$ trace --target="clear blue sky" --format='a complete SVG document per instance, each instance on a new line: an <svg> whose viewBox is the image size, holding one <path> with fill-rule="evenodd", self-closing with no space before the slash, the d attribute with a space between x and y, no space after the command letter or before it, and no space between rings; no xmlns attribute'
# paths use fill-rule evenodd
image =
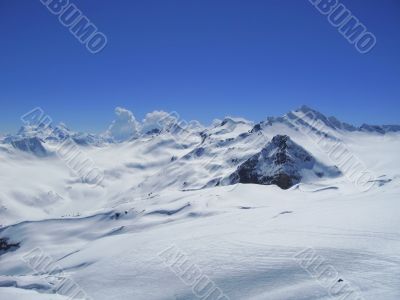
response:
<svg viewBox="0 0 400 300"><path fill-rule="evenodd" d="M158 109L179 112L184 119L197 119L206 123L215 118L227 115L239 116L258 121L269 115L280 115L303 104L357 125L365 121L372 123L400 123L400 0L364 0L342 1L377 37L377 46L369 53L361 56L328 22L307 0L168 0L72 1L108 37L108 44L101 53L94 55L88 52L39 0L0 0L0 117L0 132L15 131L20 125L20 115L36 106L40 106L57 121L63 121L76 130L103 131L112 120L114 107L119 106L129 108L139 120L147 112Z"/></svg>

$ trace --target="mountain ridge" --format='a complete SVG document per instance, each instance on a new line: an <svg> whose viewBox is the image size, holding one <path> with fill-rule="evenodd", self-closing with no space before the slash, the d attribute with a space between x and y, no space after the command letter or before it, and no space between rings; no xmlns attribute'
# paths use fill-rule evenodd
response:
<svg viewBox="0 0 400 300"><path fill-rule="evenodd" d="M199 134L208 129L226 126L235 126L239 124L253 124L255 130L264 126L269 126L279 123L294 127L296 122L301 123L310 127L314 123L320 122L329 129L353 132L369 132L383 134L394 132L400 132L400 125L375 125L364 123L360 126L356 126L341 121L332 115L328 117L316 110L304 104L298 108L278 117L270 116L266 117L264 121L256 122L250 121L243 118L227 116L222 120L209 126L205 126L196 120L186 122L179 119L176 113L171 114L161 111L155 111L146 115L142 122L137 121L133 115L129 110L119 107L115 108L117 119L113 121L108 130L99 134L94 134L83 132L77 132L70 130L63 122L55 126L51 125L44 127L43 124L30 124L22 126L16 134L8 134L2 137L2 141L10 143L14 140L22 139L28 137L37 137L46 141L59 141L69 136L78 143L82 145L89 144L115 143L128 141L142 136L149 135L159 134L163 132L178 133L181 131L188 131L195 132Z"/></svg>

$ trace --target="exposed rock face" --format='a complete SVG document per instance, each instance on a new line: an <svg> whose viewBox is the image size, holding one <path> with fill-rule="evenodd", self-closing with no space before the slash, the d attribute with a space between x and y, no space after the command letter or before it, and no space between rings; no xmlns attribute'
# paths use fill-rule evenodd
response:
<svg viewBox="0 0 400 300"><path fill-rule="evenodd" d="M319 163L304 149L295 143L287 135L277 135L259 152L240 165L236 171L230 177L231 183L249 183L267 185L275 184L283 189L287 189L296 184L302 179L302 170L314 170L314 174L320 177L325 174L324 169L328 171L327 173L332 174L340 171L324 166Z"/></svg>
<svg viewBox="0 0 400 300"><path fill-rule="evenodd" d="M18 248L19 248L19 243L9 243L7 238L0 238L0 255L5 253L5 252L14 250Z"/></svg>
<svg viewBox="0 0 400 300"><path fill-rule="evenodd" d="M374 132L378 133L383 134L391 132L399 132L400 130L400 125L375 125L363 124L360 128L361 131L368 132Z"/></svg>
<svg viewBox="0 0 400 300"><path fill-rule="evenodd" d="M31 153L39 157L43 157L47 155L48 154L46 150L43 146L40 139L37 137L31 137L29 138L25 138L17 140L12 141L11 143L13 147L22 151L26 152Z"/></svg>

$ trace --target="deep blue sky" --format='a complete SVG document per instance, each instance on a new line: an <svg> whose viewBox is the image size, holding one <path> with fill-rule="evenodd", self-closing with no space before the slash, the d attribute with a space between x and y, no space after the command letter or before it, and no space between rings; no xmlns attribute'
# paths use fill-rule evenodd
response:
<svg viewBox="0 0 400 300"><path fill-rule="evenodd" d="M108 38L108 44L101 53L94 55L89 53L38 0L0 0L0 117L0 132L15 131L20 125L20 115L38 105L57 121L63 121L74 129L98 131L105 130L113 118L113 110L117 105L131 109L139 120L147 112L158 109L179 112L184 119L197 119L206 123L226 115L241 116L258 121L269 115L280 115L305 103L325 113L355 124L366 121L372 123L400 123L400 0L364 0L342 1L377 37L377 45L369 54L361 55L328 22L307 0L179 0L73 1Z"/></svg>

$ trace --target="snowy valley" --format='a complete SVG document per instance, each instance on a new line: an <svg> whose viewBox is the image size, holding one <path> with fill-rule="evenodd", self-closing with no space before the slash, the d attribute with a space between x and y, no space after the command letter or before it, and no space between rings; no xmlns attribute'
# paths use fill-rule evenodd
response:
<svg viewBox="0 0 400 300"><path fill-rule="evenodd" d="M364 125L357 127L327 116L304 105L280 117L269 117L258 123L239 118L227 117L208 126L193 121L183 124L176 115L158 111L148 114L143 121L137 121L131 112L122 108L116 108L116 119L104 134L77 133L71 130L64 124L25 123L16 134L0 137L0 299L181 299L300 299L400 299L400 220L397 215L400 208L400 125ZM196 266L199 276L189 281L185 266ZM47 263L38 263L39 257L46 258ZM97 172L95 177L88 178L93 170ZM64 287L67 279L72 288ZM322 261L325 268L318 270Z"/></svg>

